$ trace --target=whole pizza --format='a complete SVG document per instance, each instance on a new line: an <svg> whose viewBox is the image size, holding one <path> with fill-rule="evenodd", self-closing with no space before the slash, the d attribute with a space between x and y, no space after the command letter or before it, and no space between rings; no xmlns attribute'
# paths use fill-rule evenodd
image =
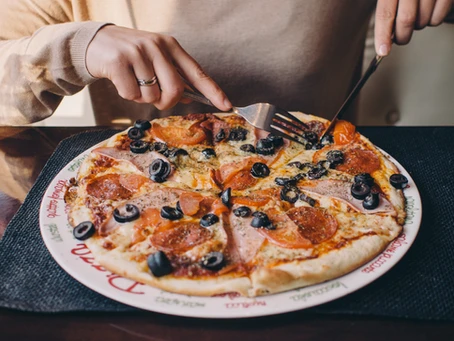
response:
<svg viewBox="0 0 454 341"><path fill-rule="evenodd" d="M405 201L402 192L408 181L386 156L346 121L338 121L331 135L318 141L328 123L325 119L301 113L294 113L303 123L299 142L287 140L251 126L242 117L231 114L194 114L156 119L152 121L139 120L130 128L97 145L83 162L75 179L71 180L64 198L70 207L69 219L75 238L84 241L100 264L114 273L170 292L206 296L234 292L247 296L266 295L323 282L343 275L370 261L401 233L405 217Z"/></svg>

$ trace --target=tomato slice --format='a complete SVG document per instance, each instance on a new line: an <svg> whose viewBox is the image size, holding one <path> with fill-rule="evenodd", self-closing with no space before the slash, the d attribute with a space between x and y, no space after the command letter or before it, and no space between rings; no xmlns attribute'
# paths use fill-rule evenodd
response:
<svg viewBox="0 0 454 341"><path fill-rule="evenodd" d="M160 140L166 143L171 146L184 146L193 145L201 143L206 140L207 137L203 129L199 123L194 124L188 128L190 129L179 127L164 127L155 122L154 122L151 129L151 134L155 139Z"/></svg>
<svg viewBox="0 0 454 341"><path fill-rule="evenodd" d="M342 145L347 144L354 140L356 135L356 128L354 125L347 121L342 120L338 120L335 125L333 132L334 142L335 144Z"/></svg>

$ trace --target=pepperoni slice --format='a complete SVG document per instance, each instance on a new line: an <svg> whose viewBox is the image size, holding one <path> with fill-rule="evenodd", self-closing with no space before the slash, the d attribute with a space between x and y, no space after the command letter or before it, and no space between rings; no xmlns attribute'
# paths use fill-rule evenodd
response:
<svg viewBox="0 0 454 341"><path fill-rule="evenodd" d="M355 139L356 133L356 129L354 125L347 121L342 120L338 120L335 125L333 132L334 143L340 145L344 145L349 143Z"/></svg>
<svg viewBox="0 0 454 341"><path fill-rule="evenodd" d="M160 210L156 208L147 208L141 212L141 217L140 221L135 225L142 226L143 228L148 227L155 227L153 228L160 230L170 229L173 223L170 220L162 218L160 214Z"/></svg>
<svg viewBox="0 0 454 341"><path fill-rule="evenodd" d="M275 209L270 209L265 212L271 220L273 224L276 228L275 230L268 230L263 228L257 229L258 232L265 236L268 240L270 242L281 247L294 249L299 248L309 248L313 246L310 240L306 239L299 231L298 226L285 214L280 213Z"/></svg>
<svg viewBox="0 0 454 341"><path fill-rule="evenodd" d="M172 228L154 234L150 237L150 241L158 250L173 252L184 252L192 248L205 242L211 238L211 234L210 230L202 227L198 224L190 222L178 222L173 224Z"/></svg>
<svg viewBox="0 0 454 341"><path fill-rule="evenodd" d="M287 212L287 216L298 226L298 231L300 235L314 244L318 244L332 237L337 230L338 226L337 220L325 210L319 208L305 207L292 208Z"/></svg>
<svg viewBox="0 0 454 341"><path fill-rule="evenodd" d="M243 169L236 173L228 182L224 183L224 188L228 188L229 187L233 190L243 190L248 188L256 184L258 180L251 175L250 171L250 167Z"/></svg>
<svg viewBox="0 0 454 341"><path fill-rule="evenodd" d="M190 126L189 129L180 127L168 126L170 127L164 127L155 122L154 122L151 129L151 134L155 139L163 141L172 146L184 146L193 145L204 142L207 137L203 129L200 125L200 123L196 123Z"/></svg>
<svg viewBox="0 0 454 341"><path fill-rule="evenodd" d="M361 173L372 173L380 168L380 161L378 157L372 151L366 150L359 148L351 148L344 151L344 162L336 167L337 170L345 172L354 175Z"/></svg>
<svg viewBox="0 0 454 341"><path fill-rule="evenodd" d="M90 183L88 183L86 188L89 195L104 200L110 199L111 200L127 199L135 192L139 189L139 188L147 179L140 180L141 177L133 174L129 175L109 174L94 178Z"/></svg>
<svg viewBox="0 0 454 341"><path fill-rule="evenodd" d="M199 211L201 202L204 198L201 194L194 192L185 192L180 195L179 201L181 209L185 215L193 216L194 215Z"/></svg>
<svg viewBox="0 0 454 341"><path fill-rule="evenodd" d="M265 196L261 196L256 194L252 194L248 196L241 196L232 198L233 203L239 205L243 205L256 207L260 207L266 205L271 199L271 197Z"/></svg>

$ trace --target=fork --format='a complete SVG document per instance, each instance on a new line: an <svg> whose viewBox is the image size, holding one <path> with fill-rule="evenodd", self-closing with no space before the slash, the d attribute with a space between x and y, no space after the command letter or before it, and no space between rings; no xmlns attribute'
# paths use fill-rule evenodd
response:
<svg viewBox="0 0 454 341"><path fill-rule="evenodd" d="M244 107L232 107L231 112L239 115L246 119L251 125L287 139L303 144L302 137L304 140L304 130L308 130L309 127L292 114L272 104L266 103L257 103ZM183 97L188 98L207 105L215 107L210 100L204 96L186 88L183 93Z"/></svg>

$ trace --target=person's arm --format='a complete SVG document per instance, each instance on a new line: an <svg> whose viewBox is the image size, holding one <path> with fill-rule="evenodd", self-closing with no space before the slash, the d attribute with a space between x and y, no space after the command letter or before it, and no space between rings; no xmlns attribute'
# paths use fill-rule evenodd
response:
<svg viewBox="0 0 454 341"><path fill-rule="evenodd" d="M393 41L399 45L405 45L410 41L413 31L422 29L428 26L438 26L448 17L453 8L454 0L378 0L375 15L375 48L378 55L385 56L390 53Z"/></svg>

